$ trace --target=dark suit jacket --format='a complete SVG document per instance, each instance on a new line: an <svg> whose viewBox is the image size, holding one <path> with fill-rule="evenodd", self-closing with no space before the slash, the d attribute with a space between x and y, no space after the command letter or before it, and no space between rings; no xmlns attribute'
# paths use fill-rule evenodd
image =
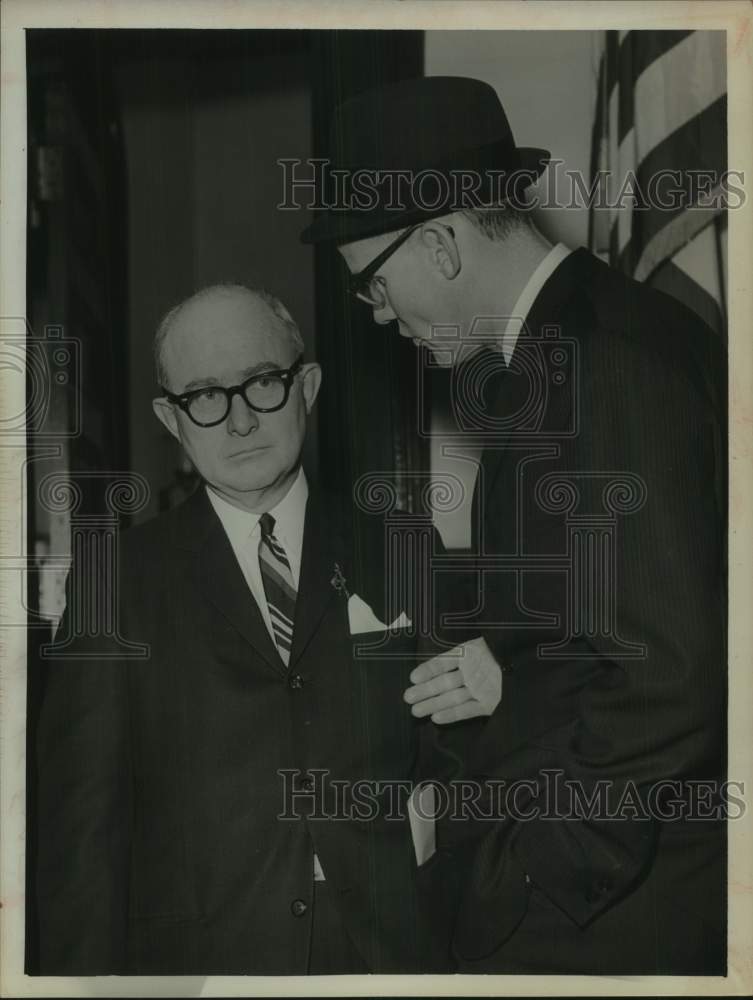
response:
<svg viewBox="0 0 753 1000"><path fill-rule="evenodd" d="M720 781L725 774L725 364L720 344L696 316L674 300L625 278L581 249L567 258L552 275L535 301L509 371L495 374L486 409L498 432L485 446L474 505L477 552L525 558L486 577L479 620L499 625L483 632L504 669L502 700L468 766L468 774L539 781L537 789L521 791L520 808L538 818L476 823L469 848L467 825L450 823L442 833L456 869L464 858L455 946L463 971L658 973L722 972L724 968L724 823L661 820L650 790L662 779ZM549 768L591 796L608 780L610 809L634 786L649 814L602 821L597 816L559 820L573 800L569 789L543 773ZM686 784L679 794L685 801L694 794Z"/></svg>
<svg viewBox="0 0 753 1000"><path fill-rule="evenodd" d="M149 644L147 660L122 660L113 644L112 658L86 659L86 640L72 647L78 658L52 661L41 710L38 739L39 772L37 886L40 974L305 974L312 917L312 846L317 852L355 946L371 971L413 972L445 968L446 941L439 944L415 891L416 862L407 822L389 820L280 819L287 808L279 769L329 772L329 779L405 779L414 765L419 729L401 698L415 661L354 659L345 595L330 584L337 562L351 591L360 593L380 617L385 614L382 564L356 572L331 502L312 494L308 503L292 658L287 671L273 646L225 534L202 488L181 507L123 535L120 546L120 633L127 640ZM59 635L65 635L80 607L71 593ZM396 637L390 651L412 650L416 640ZM331 813L337 805L325 790L318 810ZM314 799L298 799L304 812Z"/></svg>

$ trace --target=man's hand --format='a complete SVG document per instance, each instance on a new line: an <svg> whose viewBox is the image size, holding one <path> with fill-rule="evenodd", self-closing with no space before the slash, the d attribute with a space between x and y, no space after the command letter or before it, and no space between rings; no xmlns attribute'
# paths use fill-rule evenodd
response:
<svg viewBox="0 0 753 1000"><path fill-rule="evenodd" d="M477 638L422 663L411 672L410 677L413 686L405 691L404 698L411 706L412 714L417 717L431 716L433 723L444 724L491 714L500 702L502 691L502 671L483 638Z"/></svg>

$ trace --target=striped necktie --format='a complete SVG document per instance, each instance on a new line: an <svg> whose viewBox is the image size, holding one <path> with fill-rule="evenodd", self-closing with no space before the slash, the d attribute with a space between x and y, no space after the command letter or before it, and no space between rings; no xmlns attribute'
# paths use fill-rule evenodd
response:
<svg viewBox="0 0 753 1000"><path fill-rule="evenodd" d="M275 523L274 517L268 513L263 513L260 519L261 539L259 546L259 564L275 642L281 657L287 667L289 662L292 643L297 591L288 559L284 550L273 534Z"/></svg>
<svg viewBox="0 0 753 1000"><path fill-rule="evenodd" d="M297 591L289 562L284 549L274 536L275 519L270 513L264 513L260 518L261 540L259 546L259 564L275 641L280 655L285 665L288 667L292 643ZM325 881L325 876L317 855L313 854L313 872L315 881Z"/></svg>

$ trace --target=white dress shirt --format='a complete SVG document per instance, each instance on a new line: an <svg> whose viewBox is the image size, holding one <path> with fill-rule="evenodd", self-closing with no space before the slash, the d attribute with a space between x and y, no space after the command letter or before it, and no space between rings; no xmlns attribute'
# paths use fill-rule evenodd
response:
<svg viewBox="0 0 753 1000"><path fill-rule="evenodd" d="M573 251L562 243L556 243L531 275L519 296L510 314L510 318L502 336L501 346L506 365L510 365L519 334L539 293L549 278L559 265Z"/></svg>

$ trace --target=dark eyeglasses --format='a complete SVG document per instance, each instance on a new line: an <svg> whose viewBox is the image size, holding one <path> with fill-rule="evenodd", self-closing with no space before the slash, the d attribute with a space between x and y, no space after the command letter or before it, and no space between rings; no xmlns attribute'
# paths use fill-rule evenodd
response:
<svg viewBox="0 0 753 1000"><path fill-rule="evenodd" d="M294 379L304 362L301 354L290 368L266 371L252 376L240 384L230 387L210 385L180 394L172 394L164 386L160 387L165 397L184 411L195 424L202 427L210 427L222 423L230 412L233 398L236 394L241 395L249 407L256 412L273 412L281 409L286 405Z"/></svg>
<svg viewBox="0 0 753 1000"><path fill-rule="evenodd" d="M385 307L386 301L383 288L385 281L381 276L376 276L376 272L407 240L415 230L419 228L422 222L405 230L364 268L358 273L349 276L349 290L351 294L370 305L379 308Z"/></svg>
<svg viewBox="0 0 753 1000"><path fill-rule="evenodd" d="M404 231L364 268L359 273L349 275L349 293L373 307L381 309L387 304L384 289L386 283L383 277L376 275L376 271L393 255L424 222L420 222ZM454 230L449 226L445 226L450 235L454 237Z"/></svg>
<svg viewBox="0 0 753 1000"><path fill-rule="evenodd" d="M421 222L405 230L364 268L359 272L349 276L349 293L373 307L381 309L386 305L386 297L384 287L386 283L384 278L375 274L379 269L408 239L425 222ZM454 238L454 230L449 226L445 226L450 234Z"/></svg>

